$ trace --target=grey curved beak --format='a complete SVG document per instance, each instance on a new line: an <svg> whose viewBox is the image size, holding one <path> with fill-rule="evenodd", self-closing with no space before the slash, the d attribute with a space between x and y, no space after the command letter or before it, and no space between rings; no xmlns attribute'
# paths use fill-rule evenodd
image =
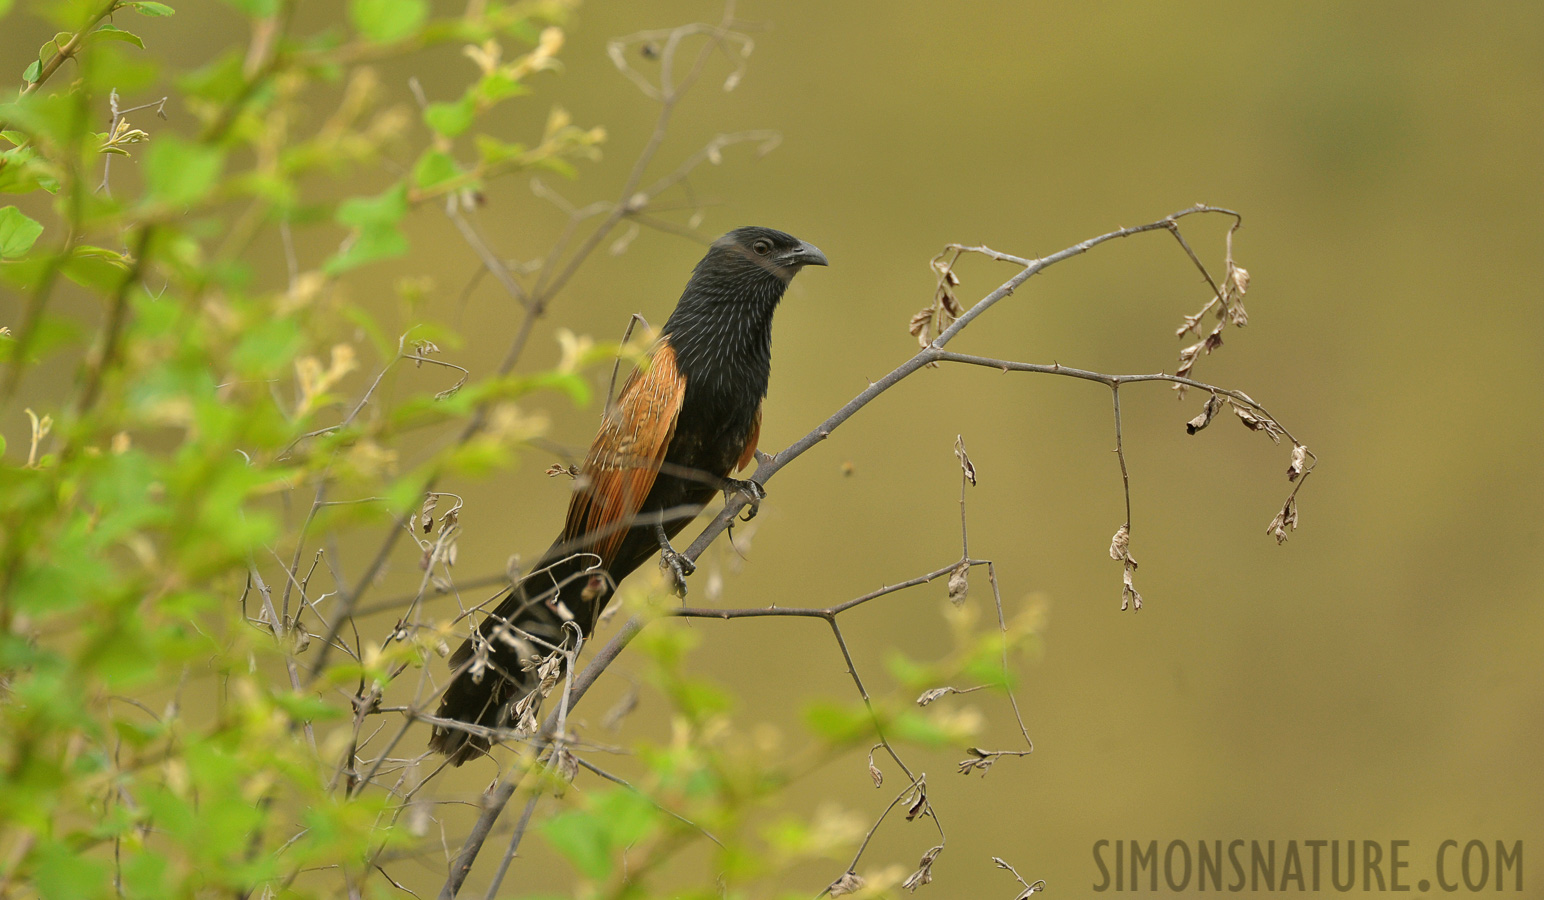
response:
<svg viewBox="0 0 1544 900"><path fill-rule="evenodd" d="M823 266L829 266L827 258L817 247L806 242L801 242L798 248L784 255L780 261L781 265L790 267L810 265Z"/></svg>

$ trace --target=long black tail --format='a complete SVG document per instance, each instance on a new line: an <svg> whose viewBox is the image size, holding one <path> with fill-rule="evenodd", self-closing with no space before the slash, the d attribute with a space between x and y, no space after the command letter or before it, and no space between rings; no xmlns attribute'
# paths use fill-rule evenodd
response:
<svg viewBox="0 0 1544 900"><path fill-rule="evenodd" d="M453 678L443 695L437 716L486 729L511 728L514 706L532 692L539 682L535 664L551 656L554 649L573 644L572 628L565 633L565 622L575 623L587 638L614 589L614 575L597 568L594 554L561 553L555 546L532 573L511 591L449 659ZM452 726L436 725L429 746L447 756L457 766L489 750L492 736Z"/></svg>

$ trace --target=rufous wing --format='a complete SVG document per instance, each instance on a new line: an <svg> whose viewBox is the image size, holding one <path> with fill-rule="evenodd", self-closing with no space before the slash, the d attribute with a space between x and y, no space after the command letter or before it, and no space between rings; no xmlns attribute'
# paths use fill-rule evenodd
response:
<svg viewBox="0 0 1544 900"><path fill-rule="evenodd" d="M632 521L652 488L672 438L687 389L668 338L661 340L646 367L635 370L625 383L614 406L609 410L582 466L580 476L585 482L571 500L562 540L576 550L598 554L602 566L610 565Z"/></svg>
<svg viewBox="0 0 1544 900"><path fill-rule="evenodd" d="M755 459L755 454L758 446L762 415L760 406L758 406L750 433L744 448L736 465L736 472L745 468Z"/></svg>

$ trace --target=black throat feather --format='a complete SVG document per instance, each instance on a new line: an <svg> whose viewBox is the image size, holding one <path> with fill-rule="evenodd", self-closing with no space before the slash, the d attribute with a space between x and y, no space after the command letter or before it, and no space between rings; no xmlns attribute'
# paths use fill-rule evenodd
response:
<svg viewBox="0 0 1544 900"><path fill-rule="evenodd" d="M693 415L754 414L767 392L770 374L770 348L773 314L789 282L776 272L742 259L709 256L698 266L662 332L672 346L687 385L683 414Z"/></svg>

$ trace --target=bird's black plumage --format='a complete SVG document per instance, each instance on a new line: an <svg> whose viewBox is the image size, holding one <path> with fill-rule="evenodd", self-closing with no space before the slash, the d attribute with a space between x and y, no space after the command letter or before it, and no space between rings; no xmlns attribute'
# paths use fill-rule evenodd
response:
<svg viewBox="0 0 1544 900"><path fill-rule="evenodd" d="M663 328L649 371L634 373L610 411L581 471L564 531L533 570L451 656L452 675L441 702L431 745L459 765L490 747L489 733L455 726L452 721L488 729L510 726L515 706L534 715L534 703L521 704L537 682L528 664L564 644L564 622L572 622L588 637L618 582L661 549L660 531L672 538L725 486L727 477L754 451L769 380L772 317L790 280L804 265L827 265L819 250L782 231L746 226L719 237L695 268L676 307Z"/></svg>

